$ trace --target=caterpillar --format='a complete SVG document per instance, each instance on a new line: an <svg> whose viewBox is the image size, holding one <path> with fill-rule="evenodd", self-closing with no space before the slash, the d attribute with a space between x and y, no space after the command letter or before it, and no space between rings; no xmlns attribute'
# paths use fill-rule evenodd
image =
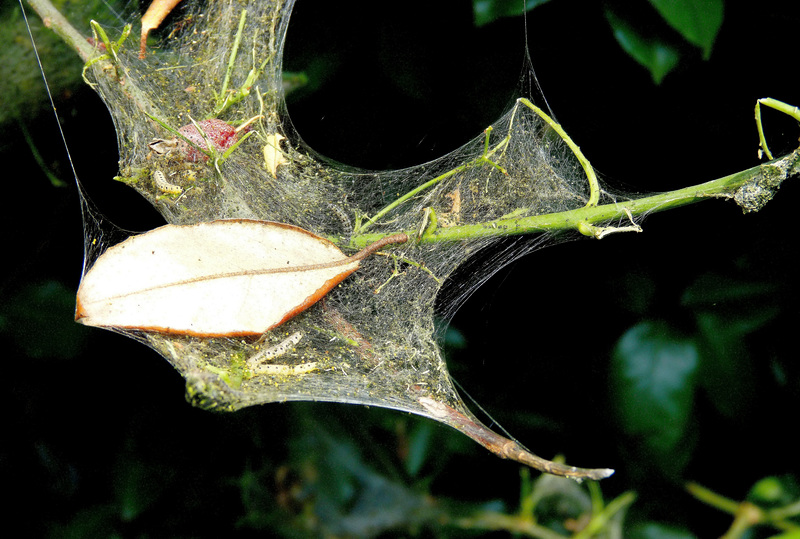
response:
<svg viewBox="0 0 800 539"><path fill-rule="evenodd" d="M302 339L302 332L295 332L279 343L271 347L265 349L259 352L249 359L248 363L253 367L262 362L271 360L284 354L293 346L297 344Z"/></svg>
<svg viewBox="0 0 800 539"><path fill-rule="evenodd" d="M345 227L346 230L352 232L352 226L349 215L338 205L328 203L327 206L335 215L338 219Z"/></svg>
<svg viewBox="0 0 800 539"><path fill-rule="evenodd" d="M302 339L302 332L295 332L287 338L275 345L261 351L248 360L248 364L253 374L282 375L294 375L303 374L317 370L317 362L309 362L296 365L266 364L263 363L285 354Z"/></svg>
<svg viewBox="0 0 800 539"><path fill-rule="evenodd" d="M276 364L260 365L253 369L252 370L253 374L278 375L297 375L304 374L318 370L317 362L309 362L296 365L288 365Z"/></svg>
<svg viewBox="0 0 800 539"><path fill-rule="evenodd" d="M181 187L174 184L168 182L164 173L160 170L156 169L153 173L153 181L156 187L161 191L168 194L179 194L183 191Z"/></svg>

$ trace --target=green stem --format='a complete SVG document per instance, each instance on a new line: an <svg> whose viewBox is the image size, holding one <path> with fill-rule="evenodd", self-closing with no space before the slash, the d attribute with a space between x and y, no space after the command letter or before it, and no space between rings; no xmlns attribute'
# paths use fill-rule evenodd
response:
<svg viewBox="0 0 800 539"><path fill-rule="evenodd" d="M595 536L601 531L606 529L612 518L619 512L630 506L636 500L636 493L628 491L624 493L612 501L598 512L594 512L589 523L579 532L573 535L571 539L588 539Z"/></svg>
<svg viewBox="0 0 800 539"><path fill-rule="evenodd" d="M784 113L797 120L800 121L800 108L788 104L772 98L763 98L757 100L755 107L755 117L759 138L759 146L769 160L773 158L766 141L763 129L761 117L761 104Z"/></svg>
<svg viewBox="0 0 800 539"><path fill-rule="evenodd" d="M770 519L776 521L795 517L800 515L800 500L797 501L783 507L778 508L767 511L768 515Z"/></svg>
<svg viewBox="0 0 800 539"><path fill-rule="evenodd" d="M691 482L686 484L686 488L689 493L698 500L721 511L734 515L739 509L740 503L736 501L721 495L696 483Z"/></svg>
<svg viewBox="0 0 800 539"><path fill-rule="evenodd" d="M566 539L564 536L534 522L522 519L515 515L509 515L493 512L485 512L472 517L464 518L454 521L455 525L463 529L494 530L501 530L513 533L519 534L538 539Z"/></svg>
<svg viewBox="0 0 800 539"><path fill-rule="evenodd" d="M738 507L734 520L731 525L721 539L742 539L750 529L762 522L763 518L763 514L762 510L753 504L746 502L741 502Z"/></svg>
<svg viewBox="0 0 800 539"><path fill-rule="evenodd" d="M247 12L244 8L241 14L238 28L233 45L230 56L220 93L217 96L217 101L215 110L215 114L218 115L226 108L227 91L232 71L234 67L246 19Z"/></svg>
<svg viewBox="0 0 800 539"><path fill-rule="evenodd" d="M588 160L583 154L580 149L567 134L562 127L543 111L529 100L525 98L520 98L517 102L526 106L532 110L550 126L560 136L573 152L579 161L587 176L590 188L590 197L586 205L589 206L596 206L599 201L600 191L599 182L593 168Z"/></svg>
<svg viewBox="0 0 800 539"><path fill-rule="evenodd" d="M502 237L545 232L558 232L579 229L581 222L591 224L604 223L627 218L627 212L634 216L671 209L713 198L734 198L738 191L748 187L777 189L781 181L796 173L800 166L800 149L780 159L705 183L639 199L597 206L586 206L573 210L550 214L502 219L474 224L439 228L420 237L419 243L438 243ZM383 237L385 233L356 234L350 241L350 247L360 248ZM744 206L745 211L759 208ZM417 231L407 231L411 236ZM463 167L450 172L454 173Z"/></svg>
<svg viewBox="0 0 800 539"><path fill-rule="evenodd" d="M733 522L722 539L737 539L743 536L752 527L758 525L770 525L781 530L793 532L800 530L798 525L787 519L800 515L800 501L796 501L782 507L773 509L765 509L746 501L741 502L730 499L700 485L692 482L686 484L687 491L698 500L725 513L731 514L735 517Z"/></svg>

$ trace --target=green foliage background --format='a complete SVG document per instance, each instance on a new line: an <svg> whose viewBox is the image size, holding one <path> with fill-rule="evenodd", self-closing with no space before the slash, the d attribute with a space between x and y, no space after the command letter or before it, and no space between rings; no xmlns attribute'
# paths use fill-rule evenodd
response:
<svg viewBox="0 0 800 539"><path fill-rule="evenodd" d="M467 532L453 523L480 510L516 512L520 505L520 469L490 456L463 436L416 417L362 407L293 403L218 415L190 408L183 400L182 380L161 358L130 340L71 324L73 298L80 272L82 232L76 193L51 114L28 76L37 71L26 52L18 14L9 5L2 7L4 42L18 47L4 50L0 147L7 169L2 241L10 257L0 276L0 339L7 359L2 407L6 433L0 446L0 478L16 496L3 509L38 537L308 535L461 537ZM537 252L500 273L477 292L457 315L448 334L448 367L463 387L513 435L543 457L563 452L573 464L617 468L617 474L599 485L606 500L633 490L638 497L625 516L624 538L718 537L733 519L687 494L684 484L691 480L733 498L777 507L798 500L797 413L800 408L800 366L794 340L799 312L795 261L794 184L790 181L762 212L744 217L736 206L718 200L650 217L644 234L562 244ZM800 105L800 92L794 72L799 11L768 2L744 7L732 2L596 2L550 0L527 12L528 45L542 90L558 120L614 189L632 192L667 191L756 165L757 138L751 115L756 98L769 96ZM317 152L348 165L384 169L423 162L446 153L480 132L510 106L522 67L523 20L498 2L447 1L376 8L375 3L298 0L288 36L286 69L306 74L308 83L293 94L287 107L298 132ZM81 63L51 49L44 56L59 59L48 70L78 172L94 202L117 224L140 231L160 224L155 213L126 188L111 181L116 169L114 128L96 97L78 82ZM796 147L798 124L770 113L765 127L776 150ZM574 503L576 519L589 496L522 479L523 487ZM565 515L544 504L535 509L540 523L566 534ZM758 528L748 537L771 537L777 529Z"/></svg>

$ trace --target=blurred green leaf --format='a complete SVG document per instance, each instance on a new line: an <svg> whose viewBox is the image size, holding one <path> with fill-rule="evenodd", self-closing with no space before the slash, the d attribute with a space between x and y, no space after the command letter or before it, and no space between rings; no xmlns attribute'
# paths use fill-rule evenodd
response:
<svg viewBox="0 0 800 539"><path fill-rule="evenodd" d="M582 516L591 513L591 497L585 489L573 480L547 474L543 474L534 481L532 490L530 494L531 504L535 509L535 520L544 526L562 533L569 533L564 527L564 522L570 519L578 521Z"/></svg>
<svg viewBox="0 0 800 539"><path fill-rule="evenodd" d="M302 460L294 464L301 478L302 484L295 487L307 504L303 511L307 515L313 514L317 536L372 537L390 530L405 530L435 523L442 511L426 493L414 490L401 481L402 475L385 452L387 447L373 446L368 449L354 443L352 433L348 433L341 422L331 421L308 412L309 407L297 406L294 411L299 412L297 436L289 439L295 455L302 455ZM373 462L383 462L385 466L375 468Z"/></svg>
<svg viewBox="0 0 800 539"><path fill-rule="evenodd" d="M127 522L135 520L140 514L159 500L164 490L171 485L175 476L175 471L161 464L139 461L133 453L126 453L117 465L115 471L114 485L119 509L119 518L123 521Z"/></svg>
<svg viewBox="0 0 800 539"><path fill-rule="evenodd" d="M780 476L771 476L765 477L756 482L750 490L747 497L748 500L764 508L775 508L788 505L797 502L800 497L800 486L795 476L789 474Z"/></svg>
<svg viewBox="0 0 800 539"><path fill-rule="evenodd" d="M736 279L720 273L709 272L701 275L685 290L681 298L681 305L695 309L705 307L718 307L721 303L726 305L746 302L750 306L753 301L759 301L772 296L780 288L773 283L748 281L740 279Z"/></svg>
<svg viewBox="0 0 800 539"><path fill-rule="evenodd" d="M549 0L473 0L473 6L474 22L476 26L483 26L504 17L517 16L531 10L539 5L546 3Z"/></svg>
<svg viewBox="0 0 800 539"><path fill-rule="evenodd" d="M696 536L686 529L666 524L651 522L638 525L628 532L626 536L630 539L696 539Z"/></svg>
<svg viewBox="0 0 800 539"><path fill-rule="evenodd" d="M45 282L25 285L14 294L6 298L0 308L0 334L6 334L30 358L53 358L66 359L74 357L82 351L85 340L89 333L86 328L74 323L75 292L56 281Z"/></svg>
<svg viewBox="0 0 800 539"><path fill-rule="evenodd" d="M122 537L114 530L117 526L117 508L112 504L99 504L78 510L67 524L53 524L49 531L49 536L53 539L81 539L89 537L108 538Z"/></svg>
<svg viewBox="0 0 800 539"><path fill-rule="evenodd" d="M405 465L406 473L411 477L416 477L420 472L429 455L435 427L434 423L429 421L417 421L414 425L409 436L409 444L408 455L405 461Z"/></svg>
<svg viewBox="0 0 800 539"><path fill-rule="evenodd" d="M700 339L703 361L702 376L700 383L718 411L728 417L734 417L743 413L750 408L755 397L755 388L752 382L755 375L751 357L742 337L742 333L731 327L737 325L723 313L714 313L702 312L695 315Z"/></svg>
<svg viewBox="0 0 800 539"><path fill-rule="evenodd" d="M648 69L655 84L659 84L663 79L678 63L680 56L677 50L667 43L660 40L642 36L633 26L607 9L604 14L613 31L615 38L623 49L627 53L641 65Z"/></svg>
<svg viewBox="0 0 800 539"><path fill-rule="evenodd" d="M784 490L783 486L778 478L773 476L769 476L761 479L752 487L748 495L749 499L756 503L773 503L783 498Z"/></svg>
<svg viewBox="0 0 800 539"><path fill-rule="evenodd" d="M629 269L614 277L611 283L616 306L623 311L631 314L638 318L642 318L653 306L656 296L657 285L652 275L638 271L633 271Z"/></svg>
<svg viewBox="0 0 800 539"><path fill-rule="evenodd" d="M692 444L686 442L689 434L699 356L698 348L694 339L680 334L664 321L644 321L630 328L619 340L613 352L611 377L613 406L624 432L637 443L636 449L667 473L679 473L691 454Z"/></svg>
<svg viewBox="0 0 800 539"><path fill-rule="evenodd" d="M744 413L751 407L756 396L756 389L752 382L755 376L755 368L752 357L746 344L746 337L769 322L779 314L776 298L777 287L771 283L742 280L717 273L709 272L698 277L684 292L681 299L681 305L694 311L703 361L701 384L719 412L728 417L735 417Z"/></svg>
<svg viewBox="0 0 800 539"><path fill-rule="evenodd" d="M704 59L708 59L722 23L724 9L723 0L649 0L650 2L665 20L688 41L702 49Z"/></svg>
<svg viewBox="0 0 800 539"><path fill-rule="evenodd" d="M467 342L466 338L460 330L452 325L448 325L445 331L442 341L442 347L448 349L456 350L457 349L463 349L467 347Z"/></svg>

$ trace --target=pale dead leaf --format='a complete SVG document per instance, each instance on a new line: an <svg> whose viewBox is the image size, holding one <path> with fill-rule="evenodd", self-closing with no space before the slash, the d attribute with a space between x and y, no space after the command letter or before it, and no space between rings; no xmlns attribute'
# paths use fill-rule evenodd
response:
<svg viewBox="0 0 800 539"><path fill-rule="evenodd" d="M108 249L84 276L78 291L76 319L85 325L206 336L260 335L308 308L359 267L359 257L349 258L330 241L294 226L264 221L240 220L221 220L184 226L168 225L128 239Z"/></svg>

